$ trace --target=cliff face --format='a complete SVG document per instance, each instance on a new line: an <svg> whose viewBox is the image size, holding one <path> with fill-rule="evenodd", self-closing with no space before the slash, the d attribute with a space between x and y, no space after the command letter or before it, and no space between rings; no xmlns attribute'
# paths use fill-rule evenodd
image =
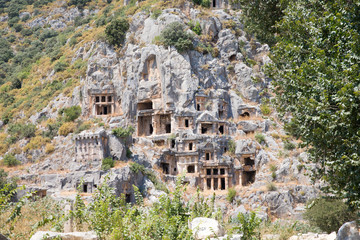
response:
<svg viewBox="0 0 360 240"><path fill-rule="evenodd" d="M123 193L129 194L129 199L133 199L132 183L137 185L151 197L161 195L145 175L131 171L127 164L133 161L155 170L156 175L171 186L175 176L184 174L191 187L200 187L206 195L216 190L219 197L219 205L230 213L236 213L245 209L234 205L227 206L220 203L229 188L234 187L238 192L238 200L250 210L261 206L264 215L270 212L278 216L297 215L306 201L317 194L316 188L311 187L309 179L303 175L307 170L301 162L307 157L284 132L275 112L269 106L269 86L271 82L263 73L263 66L270 62L268 45L260 43L246 33L240 21L240 11L220 9L200 9L185 1L174 8L163 7L156 18L148 9L137 8L135 15L130 15L130 27L122 48L116 50L101 37L105 27L97 26L97 21L103 16L111 16L123 7L122 2L111 3L112 9L105 4L97 5L90 3L86 9L69 8L64 1L56 1L47 6L49 14L36 17L32 12L25 25L32 29L39 26L63 33L78 20L89 19L86 23L77 27L61 49L66 52L58 62L65 61L69 69L59 72L55 65L42 70L40 65L34 65L30 76L35 78L37 73L42 72L41 80L45 85L59 81L66 86L62 92L54 91L44 106L25 114L15 113L17 120L36 123L38 131L49 131L49 121L57 122L60 108L81 106L81 122L89 122L88 129L64 136L56 136L48 142L54 146L54 151L47 151L44 144L33 149L23 150L32 139L23 139L8 148L5 154L14 154L18 160L29 165L21 169L9 169L12 176L18 176L26 185L44 188L55 197L61 197L61 192L72 190L84 179L83 191L92 192L108 172L112 172L110 179L118 194ZM156 37L172 22L179 22L186 27L186 31L194 35L194 49L180 53L173 47L165 47L153 44ZM130 139L118 138L111 131L119 127L123 128L133 126L135 131ZM101 171L101 159L111 157L117 160L115 170ZM188 26L197 22L201 27L201 35L196 35ZM5 24L7 15L3 14L1 21ZM8 127L3 125L2 130L9 133ZM146 6L147 0L138 6ZM209 46L205 52L203 45Z"/></svg>

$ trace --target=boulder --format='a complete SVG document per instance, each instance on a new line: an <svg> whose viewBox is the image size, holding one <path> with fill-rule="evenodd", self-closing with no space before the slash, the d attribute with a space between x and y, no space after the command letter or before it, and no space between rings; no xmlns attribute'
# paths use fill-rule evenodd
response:
<svg viewBox="0 0 360 240"><path fill-rule="evenodd" d="M353 222L348 222L342 225L338 231L337 236L337 240L360 240L359 229L358 225L357 225L356 221L351 221Z"/></svg>
<svg viewBox="0 0 360 240"><path fill-rule="evenodd" d="M98 238L94 232L77 232L63 233L47 231L38 231L32 236L30 240L41 240L46 238L47 239L58 239L59 237L63 240L98 240Z"/></svg>
<svg viewBox="0 0 360 240"><path fill-rule="evenodd" d="M224 235L224 231L217 220L208 218L200 217L199 217L192 220L189 226L193 233L193 235L195 239L207 239L213 237L219 237Z"/></svg>

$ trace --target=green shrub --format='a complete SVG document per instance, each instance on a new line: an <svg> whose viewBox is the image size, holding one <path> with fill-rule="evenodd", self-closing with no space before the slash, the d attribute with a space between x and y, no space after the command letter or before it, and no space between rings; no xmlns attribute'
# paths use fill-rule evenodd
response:
<svg viewBox="0 0 360 240"><path fill-rule="evenodd" d="M193 3L197 5L200 5L207 8L210 8L211 4L211 1L209 0L193 0Z"/></svg>
<svg viewBox="0 0 360 240"><path fill-rule="evenodd" d="M230 139L228 142L228 150L231 154L235 154L236 148L236 144L234 140Z"/></svg>
<svg viewBox="0 0 360 240"><path fill-rule="evenodd" d="M65 70L66 70L66 69L69 65L68 63L61 61L57 61L54 66L54 71L57 72L61 72Z"/></svg>
<svg viewBox="0 0 360 240"><path fill-rule="evenodd" d="M91 0L70 0L68 4L69 6L74 5L78 7L78 8L82 8L89 2L91 2Z"/></svg>
<svg viewBox="0 0 360 240"><path fill-rule="evenodd" d="M131 163L130 166L130 170L135 173L138 173L139 171L143 173L145 173L146 168L145 167L144 165L139 164L135 162L133 163Z"/></svg>
<svg viewBox="0 0 360 240"><path fill-rule="evenodd" d="M119 127L112 130L112 134L116 136L117 137L122 138L126 138L130 136L134 133L135 129L131 126L130 126L126 128Z"/></svg>
<svg viewBox="0 0 360 240"><path fill-rule="evenodd" d="M20 164L21 164L21 162L15 158L15 156L11 154L8 154L4 156L3 160L3 164L8 167L11 167L16 166Z"/></svg>
<svg viewBox="0 0 360 240"><path fill-rule="evenodd" d="M106 158L105 157L102 161L102 165L101 169L104 170L108 170L114 167L115 161L110 157Z"/></svg>
<svg viewBox="0 0 360 240"><path fill-rule="evenodd" d="M276 178L277 176L275 171L271 173L271 178L272 176L273 181L277 179Z"/></svg>
<svg viewBox="0 0 360 240"><path fill-rule="evenodd" d="M296 148L296 145L294 143L287 141L284 143L284 149L287 150L291 151L292 150Z"/></svg>
<svg viewBox="0 0 360 240"><path fill-rule="evenodd" d="M29 124L13 123L15 124L10 124L7 131L10 135L18 140L24 138L30 138L35 136L36 126L33 124Z"/></svg>
<svg viewBox="0 0 360 240"><path fill-rule="evenodd" d="M277 189L276 185L272 182L271 182L266 185L268 186L266 186L268 191L276 191Z"/></svg>
<svg viewBox="0 0 360 240"><path fill-rule="evenodd" d="M259 227L261 223L261 219L257 217L255 212L252 212L248 214L239 213L236 220L239 224L238 226L234 226L232 230L238 233L242 233L243 235L241 239L246 240L256 240L261 239L260 236Z"/></svg>
<svg viewBox="0 0 360 240"><path fill-rule="evenodd" d="M184 26L179 22L174 22L170 24L161 32L161 34L159 38L159 43L160 43L166 47L173 46L181 53L182 52L193 49L193 36L185 31Z"/></svg>
<svg viewBox="0 0 360 240"><path fill-rule="evenodd" d="M87 130L91 128L91 124L88 122L83 122L85 123L81 123L80 126L79 125L75 132L77 134L83 131Z"/></svg>
<svg viewBox="0 0 360 240"><path fill-rule="evenodd" d="M81 107L79 106L72 106L67 108L61 109L59 110L59 114L62 115L64 115L64 119L66 122L70 122L76 120L81 114Z"/></svg>
<svg viewBox="0 0 360 240"><path fill-rule="evenodd" d="M237 194L235 189L233 188L229 188L228 191L226 199L231 203L233 202Z"/></svg>
<svg viewBox="0 0 360 240"><path fill-rule="evenodd" d="M127 146L126 151L126 156L129 160L132 156L132 152Z"/></svg>
<svg viewBox="0 0 360 240"><path fill-rule="evenodd" d="M157 19L162 13L162 10L157 8L158 9L154 9L152 12L151 16L153 19Z"/></svg>
<svg viewBox="0 0 360 240"><path fill-rule="evenodd" d="M127 19L126 18L122 18L120 19L116 19L112 20L110 24L107 26L105 30L106 38L108 40L110 44L117 46L122 46L126 36L126 32L127 32L130 26L130 25Z"/></svg>
<svg viewBox="0 0 360 240"><path fill-rule="evenodd" d="M266 116L271 114L272 111L269 105L267 104L261 104L260 109L262 113L262 114Z"/></svg>
<svg viewBox="0 0 360 240"><path fill-rule="evenodd" d="M270 167L270 171L273 172L277 171L277 166L273 164L271 164Z"/></svg>
<svg viewBox="0 0 360 240"><path fill-rule="evenodd" d="M255 136L256 141L261 144L265 143L265 136L264 135L260 133L256 133Z"/></svg>
<svg viewBox="0 0 360 240"><path fill-rule="evenodd" d="M196 22L195 25L193 21L190 21L189 24L188 24L191 30L198 35L201 35L202 34L202 30L201 26L199 22Z"/></svg>
<svg viewBox="0 0 360 240"><path fill-rule="evenodd" d="M357 219L357 212L349 210L348 206L340 199L319 198L314 200L309 201L306 208L306 212L304 214L304 218L308 220L311 224L316 226L320 228L320 229L329 233L336 231L346 222L352 221Z"/></svg>

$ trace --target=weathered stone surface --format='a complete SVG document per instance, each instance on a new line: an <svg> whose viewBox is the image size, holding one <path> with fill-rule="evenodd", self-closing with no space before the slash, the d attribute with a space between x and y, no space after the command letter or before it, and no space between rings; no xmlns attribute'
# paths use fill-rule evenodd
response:
<svg viewBox="0 0 360 240"><path fill-rule="evenodd" d="M114 159L118 160L122 160L126 159L126 148L122 140L117 137L113 135L109 135L109 143L108 141L110 154Z"/></svg>
<svg viewBox="0 0 360 240"><path fill-rule="evenodd" d="M268 205L270 209L271 213L276 215L279 217L286 217L290 216L293 212L292 203L293 205L294 200L292 195L288 192L270 192L265 195L265 201Z"/></svg>
<svg viewBox="0 0 360 240"><path fill-rule="evenodd" d="M348 222L343 224L338 231L336 238L338 240L360 240L359 229L359 227L355 220L352 222Z"/></svg>
<svg viewBox="0 0 360 240"><path fill-rule="evenodd" d="M336 233L334 232L330 234L322 234L312 233L302 234L297 236L293 236L288 239L291 240L335 240L336 238Z"/></svg>
<svg viewBox="0 0 360 240"><path fill-rule="evenodd" d="M32 240L41 240L45 238L48 239L55 239L59 237L63 240L98 240L98 238L94 232L78 232L64 233L45 231L38 231L29 239Z"/></svg>
<svg viewBox="0 0 360 240"><path fill-rule="evenodd" d="M208 218L199 217L194 219L193 219L190 224L190 229L192 230L194 238L197 239L205 239L213 237L218 236L220 237L224 235L224 231L217 220Z"/></svg>

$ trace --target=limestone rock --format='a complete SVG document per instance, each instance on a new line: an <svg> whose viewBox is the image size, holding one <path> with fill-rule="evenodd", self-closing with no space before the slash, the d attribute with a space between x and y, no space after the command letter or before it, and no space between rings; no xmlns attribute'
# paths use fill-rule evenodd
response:
<svg viewBox="0 0 360 240"><path fill-rule="evenodd" d="M279 217L287 217L293 213L293 209L292 205L294 201L293 196L288 192L269 192L265 197L265 201L268 205L270 209L271 212Z"/></svg>
<svg viewBox="0 0 360 240"><path fill-rule="evenodd" d="M110 136L109 134L109 142L108 142L110 154L114 159L118 160L122 160L126 159L126 148L122 140L115 136L111 134Z"/></svg>
<svg viewBox="0 0 360 240"><path fill-rule="evenodd" d="M335 240L336 238L336 233L334 232L330 234L322 234L312 233L302 234L297 236L293 236L288 239L291 240Z"/></svg>
<svg viewBox="0 0 360 240"><path fill-rule="evenodd" d="M62 240L98 240L98 238L94 232L78 232L64 233L45 231L38 231L29 239L32 240L41 240L46 238L47 239L58 239L59 236Z"/></svg>
<svg viewBox="0 0 360 240"><path fill-rule="evenodd" d="M220 236L219 237L224 235L224 231L217 220L208 218L200 217L199 217L192 220L189 226L193 233L194 238L197 239L205 239L213 237Z"/></svg>
<svg viewBox="0 0 360 240"><path fill-rule="evenodd" d="M337 236L337 240L360 240L359 230L359 226L357 225L356 221L352 221L354 222L348 222L342 225L338 231Z"/></svg>

